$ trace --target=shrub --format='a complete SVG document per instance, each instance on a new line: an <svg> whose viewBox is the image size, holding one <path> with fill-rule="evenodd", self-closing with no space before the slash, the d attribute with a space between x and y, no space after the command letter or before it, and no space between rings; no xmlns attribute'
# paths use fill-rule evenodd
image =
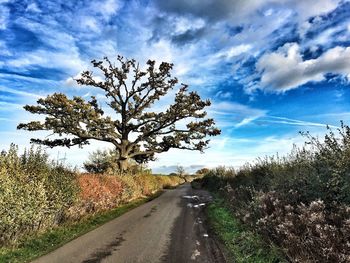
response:
<svg viewBox="0 0 350 263"><path fill-rule="evenodd" d="M258 231L268 237L283 248L291 261L296 262L350 262L350 207L344 205L336 206L331 211L327 211L323 200L316 200L307 205L301 203L297 205L291 205L286 199L279 199L277 192L262 193L259 197L259 211L260 217L256 223Z"/></svg>
<svg viewBox="0 0 350 263"><path fill-rule="evenodd" d="M15 243L23 236L29 233L42 230L58 224L65 220L65 212L75 201L77 190L74 173L62 167L61 165L50 162L46 153L40 148L31 148L20 156L18 153L18 147L12 144L8 152L3 152L0 156L0 244Z"/></svg>
<svg viewBox="0 0 350 263"><path fill-rule="evenodd" d="M77 220L86 215L113 208L120 204L124 203L153 194L161 189L169 187L173 187L184 181L177 176L173 177L167 176L157 176L146 173L139 173L135 175L130 174L126 175L90 174L86 174L77 175L77 180L80 188L79 199L77 203L69 209L69 217L73 220Z"/></svg>
<svg viewBox="0 0 350 263"><path fill-rule="evenodd" d="M178 176L171 176L160 175L156 176L156 177L158 181L159 179L161 186L162 184L162 188L172 188L178 186L180 184L184 183L185 181L184 179Z"/></svg>
<svg viewBox="0 0 350 263"><path fill-rule="evenodd" d="M116 206L121 202L121 198L123 191L123 183L118 177L114 176L93 174L82 174L77 177L80 188L79 199L79 204L82 211L80 211L80 215L83 215L85 213L89 213L112 208Z"/></svg>
<svg viewBox="0 0 350 263"><path fill-rule="evenodd" d="M89 154L89 159L85 162L84 163L84 168L87 172L92 173L106 173L107 171L112 172L117 170L117 159L118 157L116 152L109 150L111 151L105 150L97 150Z"/></svg>
<svg viewBox="0 0 350 263"><path fill-rule="evenodd" d="M120 178L124 183L125 187L124 194L126 198L131 200L143 196L151 194L161 189L174 187L184 182L184 179L178 176L153 175L151 174L139 173L133 176L120 176Z"/></svg>
<svg viewBox="0 0 350 263"><path fill-rule="evenodd" d="M88 173L116 175L121 173L118 166L118 153L114 150L97 150L89 154L88 160L84 164L84 168ZM127 175L141 173L149 173L152 171L146 168L144 164L139 164L135 161L131 159L127 161L127 168L125 172L122 173Z"/></svg>

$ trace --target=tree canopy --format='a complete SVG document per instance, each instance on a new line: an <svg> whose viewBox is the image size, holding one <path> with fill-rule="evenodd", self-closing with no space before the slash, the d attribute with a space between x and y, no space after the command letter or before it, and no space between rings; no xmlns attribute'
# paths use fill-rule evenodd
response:
<svg viewBox="0 0 350 263"><path fill-rule="evenodd" d="M197 92L189 91L188 86L184 84L178 84L177 77L171 77L172 63L163 62L157 67L155 61L149 59L143 71L134 59L128 59L118 56L116 65L106 57L100 61L93 60L91 65L99 70L103 77L98 79L92 71L84 71L76 81L81 85L94 87L103 91L106 97L106 102L109 108L114 112L114 116L105 114L100 102L93 96L87 101L77 96L70 98L61 93L55 93L37 101L37 105L25 105L24 109L34 114L41 114L46 116L45 121L34 121L19 124L17 129L24 129L30 131L51 131L60 137L43 139L33 138L31 142L53 147L60 146L70 147L76 145L83 146L94 140L108 142L114 145L118 154L118 163L121 170L125 170L128 158L141 163L154 159L155 154L165 152L172 148L202 151L207 148L209 141L206 136L215 136L220 134L220 130L216 128L213 118L204 118L208 115L204 109L211 104L209 100L202 100ZM172 90L176 91L174 101L161 112L151 111L153 105Z"/></svg>

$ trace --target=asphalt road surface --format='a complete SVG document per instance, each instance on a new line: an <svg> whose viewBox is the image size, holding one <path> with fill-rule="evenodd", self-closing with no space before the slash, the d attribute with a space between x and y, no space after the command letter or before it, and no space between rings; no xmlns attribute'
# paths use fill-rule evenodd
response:
<svg viewBox="0 0 350 263"><path fill-rule="evenodd" d="M169 262L179 263L194 262L208 263L217 262L226 262L218 246L207 230L203 210L212 197L204 190L193 190L188 183L175 189L168 190L159 197L135 209L72 241L52 252L34 261L36 263L60 263L64 262L85 263L106 262L123 263L146 262L144 263Z"/></svg>

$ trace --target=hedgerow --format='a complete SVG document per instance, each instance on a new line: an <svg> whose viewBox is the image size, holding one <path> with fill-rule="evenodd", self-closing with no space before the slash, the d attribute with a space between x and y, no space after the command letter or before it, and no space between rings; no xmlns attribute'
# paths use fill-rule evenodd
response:
<svg viewBox="0 0 350 263"><path fill-rule="evenodd" d="M64 219L66 209L74 203L77 195L78 188L75 179L75 174L62 166L49 161L48 156L42 149L33 147L26 151L21 155L18 154L18 148L12 144L7 152L2 152L0 156L0 245L8 243L15 244L22 237L32 232L36 232L61 223Z"/></svg>
<svg viewBox="0 0 350 263"><path fill-rule="evenodd" d="M79 173L50 160L46 152L41 147L35 148L34 146L20 154L16 145L12 144L8 151L2 151L0 155L0 246L18 246L27 237L65 223L74 222L98 212L111 209L135 199L151 195L162 189L176 186L184 182L182 178L175 176L155 176L146 171L121 175L117 173L112 175L110 170L105 174L99 174Z"/></svg>
<svg viewBox="0 0 350 263"><path fill-rule="evenodd" d="M323 141L306 133L302 134L307 138L306 145L302 149L295 148L287 157L268 157L258 160L252 164L247 164L236 172L222 168L209 171L206 176L202 179L201 184L210 189L219 193L229 201L232 211L237 218L263 236L267 242L273 242L283 250L286 257L291 262L350 262L350 128L342 123L340 129L336 132L329 130Z"/></svg>

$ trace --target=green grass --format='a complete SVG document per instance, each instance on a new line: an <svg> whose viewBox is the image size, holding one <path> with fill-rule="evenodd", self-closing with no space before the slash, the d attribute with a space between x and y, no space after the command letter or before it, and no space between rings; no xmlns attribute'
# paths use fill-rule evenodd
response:
<svg viewBox="0 0 350 263"><path fill-rule="evenodd" d="M7 247L0 248L0 263L15 262L27 262L46 254L54 250L68 242L92 230L117 217L159 196L161 191L147 198L139 199L105 212L102 212L84 219L76 223L63 225L46 232L22 241L18 247L14 248L5 248Z"/></svg>
<svg viewBox="0 0 350 263"><path fill-rule="evenodd" d="M216 197L214 202L209 205L207 210L209 223L215 233L224 244L228 252L230 260L233 262L252 263L264 263L285 262L276 248L272 247L267 244L255 233L251 230L247 228L233 216L223 199Z"/></svg>

